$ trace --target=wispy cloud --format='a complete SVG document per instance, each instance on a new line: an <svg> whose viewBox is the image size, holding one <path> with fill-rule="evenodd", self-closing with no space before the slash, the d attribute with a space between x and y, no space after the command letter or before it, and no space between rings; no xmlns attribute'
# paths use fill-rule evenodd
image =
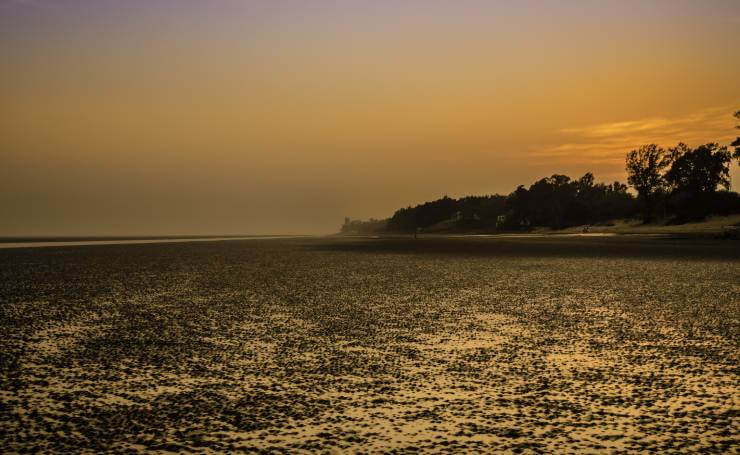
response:
<svg viewBox="0 0 740 455"><path fill-rule="evenodd" d="M731 107L724 106L708 108L686 115L674 118L660 117L655 117L626 121L599 124L583 127L561 129L562 133L579 135L584 137L597 138L607 138L624 135L657 135L689 133L699 130L705 131L709 129L720 128L731 122Z"/></svg>
<svg viewBox="0 0 740 455"><path fill-rule="evenodd" d="M703 109L695 112L673 117L652 117L561 129L556 133L560 142L532 150L532 155L541 164L556 162L565 163L592 164L602 166L623 166L625 153L644 144L656 143L662 146L672 146L681 141L693 146L708 142L729 143L735 136L733 113L737 106L722 106Z"/></svg>

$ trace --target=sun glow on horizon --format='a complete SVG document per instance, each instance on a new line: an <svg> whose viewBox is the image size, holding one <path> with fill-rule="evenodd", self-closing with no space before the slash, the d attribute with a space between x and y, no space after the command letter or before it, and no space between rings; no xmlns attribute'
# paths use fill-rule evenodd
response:
<svg viewBox="0 0 740 455"><path fill-rule="evenodd" d="M575 177L591 170L599 180L624 180L624 153L642 144L728 142L736 135L732 112L740 107L740 64L735 47L740 40L740 6L734 1L672 1L601 3L532 1L518 2L376 2L220 1L214 2L43 0L0 0L0 51L7 69L0 77L2 170L3 234L142 233L330 233L343 217L386 217L399 207L447 194L506 193L545 175L565 173Z"/></svg>

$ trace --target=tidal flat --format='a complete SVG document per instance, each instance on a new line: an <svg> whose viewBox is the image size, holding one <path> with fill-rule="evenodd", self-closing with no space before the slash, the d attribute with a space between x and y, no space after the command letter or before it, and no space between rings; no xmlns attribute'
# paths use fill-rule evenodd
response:
<svg viewBox="0 0 740 455"><path fill-rule="evenodd" d="M150 450L165 452L393 452L632 453L739 452L740 441L740 241L634 237L544 237L528 238L308 238L0 249L0 446L3 452L128 452Z"/></svg>

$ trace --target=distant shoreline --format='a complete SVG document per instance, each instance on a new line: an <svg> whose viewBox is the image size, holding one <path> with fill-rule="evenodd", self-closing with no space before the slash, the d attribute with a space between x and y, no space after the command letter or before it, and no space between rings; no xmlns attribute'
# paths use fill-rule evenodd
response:
<svg viewBox="0 0 740 455"><path fill-rule="evenodd" d="M32 238L0 238L0 249L52 247L110 245L150 244L159 243L175 243L221 241L253 240L303 238L310 236L304 235L252 235L250 236L185 236L163 237L156 236L144 237L66 237L44 238L40 237Z"/></svg>
<svg viewBox="0 0 740 455"><path fill-rule="evenodd" d="M174 240L197 239L232 239L236 238L295 237L306 236L298 234L275 234L247 235L238 234L234 235L139 235L127 236L123 235L117 236L19 236L0 236L0 243L39 242L61 242L84 241L117 241L140 240Z"/></svg>

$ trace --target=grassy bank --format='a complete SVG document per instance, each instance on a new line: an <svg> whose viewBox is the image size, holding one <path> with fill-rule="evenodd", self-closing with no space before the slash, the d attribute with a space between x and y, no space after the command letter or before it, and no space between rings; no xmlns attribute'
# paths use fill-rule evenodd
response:
<svg viewBox="0 0 740 455"><path fill-rule="evenodd" d="M677 225L668 225L664 223L655 223L645 224L639 220L615 220L609 225L593 225L589 226L589 232L600 233L633 234L676 234L699 235L721 235L727 226L737 226L740 222L740 214L737 215L712 217L704 221L688 223ZM557 230L546 228L535 228L532 232L541 233L577 233L583 231L584 226L576 226L568 228Z"/></svg>

